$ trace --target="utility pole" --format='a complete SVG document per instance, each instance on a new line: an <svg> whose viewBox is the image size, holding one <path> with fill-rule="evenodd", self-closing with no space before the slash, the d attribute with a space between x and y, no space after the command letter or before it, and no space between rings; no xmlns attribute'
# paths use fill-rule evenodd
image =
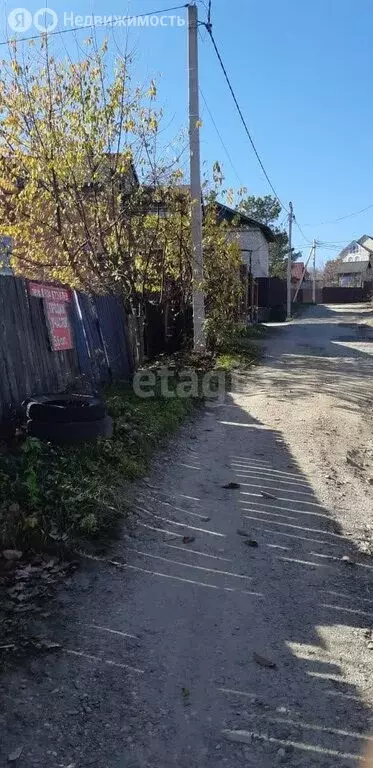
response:
<svg viewBox="0 0 373 768"><path fill-rule="evenodd" d="M198 14L196 5L188 5L188 45L189 67L189 129L190 151L190 181L191 203L191 227L193 266L193 313L194 351L204 351L206 346L204 326L205 320L205 299L203 289L203 260L202 237L202 212L201 189L200 154L199 80L198 75Z"/></svg>
<svg viewBox="0 0 373 768"><path fill-rule="evenodd" d="M316 303L316 246L317 244L315 238L313 241L313 276L312 297L312 301L315 305Z"/></svg>
<svg viewBox="0 0 373 768"><path fill-rule="evenodd" d="M307 269L310 260L314 252L314 244L313 244L310 249L309 255L303 269L301 278L300 278L295 294L293 298L293 302L295 303L297 299L298 295L303 283Z"/></svg>
<svg viewBox="0 0 373 768"><path fill-rule="evenodd" d="M288 248L287 273L287 319L290 320L291 318L291 307L292 303L291 294L291 287L292 247L292 230L294 217L293 210L293 205L291 201L289 204L289 211L288 220L289 224L288 241L289 239Z"/></svg>

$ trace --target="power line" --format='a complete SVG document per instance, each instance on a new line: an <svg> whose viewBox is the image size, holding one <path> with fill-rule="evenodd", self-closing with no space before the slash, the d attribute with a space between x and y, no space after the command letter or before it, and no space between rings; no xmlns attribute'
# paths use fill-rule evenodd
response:
<svg viewBox="0 0 373 768"><path fill-rule="evenodd" d="M373 208L373 203L364 208L354 212L337 218L332 220L329 220L321 222L317 225L315 226L320 226L328 224L336 223L359 215ZM312 225L308 225L306 226L310 226Z"/></svg>
<svg viewBox="0 0 373 768"><path fill-rule="evenodd" d="M224 141L216 123L207 102L205 96L200 88L200 92L206 108L215 129L229 162L236 177L242 188L244 186L236 169L228 149Z"/></svg>
<svg viewBox="0 0 373 768"><path fill-rule="evenodd" d="M214 49L221 67L230 91L240 118L243 124L244 128L256 157L264 175L274 195L280 204L283 210L287 210L283 204L276 191L267 172L254 142L235 93L225 66L224 64L216 42L212 32L211 25L203 23L209 33Z"/></svg>
<svg viewBox="0 0 373 768"><path fill-rule="evenodd" d="M1 41L0 42L0 46L12 44L15 42L25 42L40 39L46 36L50 37L67 33L78 31L84 29L90 29L94 27L105 27L117 23L117 19L113 19L101 24L95 24L93 23L54 31L50 32L46 31L38 35L31 36L20 38L11 38ZM144 13L137 13L136 17L147 16L153 16L172 11L184 9L188 7L188 4L185 4L177 6L151 11Z"/></svg>
<svg viewBox="0 0 373 768"><path fill-rule="evenodd" d="M306 237L296 218L294 216L294 222L301 235L307 244L311 244L311 243L310 239Z"/></svg>

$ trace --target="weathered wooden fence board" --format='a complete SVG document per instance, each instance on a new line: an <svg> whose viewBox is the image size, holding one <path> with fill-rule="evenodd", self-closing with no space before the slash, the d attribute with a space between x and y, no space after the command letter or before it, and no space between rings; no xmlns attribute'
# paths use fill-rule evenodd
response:
<svg viewBox="0 0 373 768"><path fill-rule="evenodd" d="M61 391L83 374L95 385L114 379L128 379L134 368L127 327L127 319L121 301L116 297L91 297L81 293L74 294L72 302L67 308L71 323L75 349L54 351L51 347L42 299L29 296L26 280L3 274L0 278L0 421L4 418L29 395Z"/></svg>

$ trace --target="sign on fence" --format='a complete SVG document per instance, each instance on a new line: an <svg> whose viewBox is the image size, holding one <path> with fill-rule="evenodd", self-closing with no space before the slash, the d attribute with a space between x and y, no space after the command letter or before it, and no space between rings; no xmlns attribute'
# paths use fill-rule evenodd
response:
<svg viewBox="0 0 373 768"><path fill-rule="evenodd" d="M71 291L68 289L57 287L51 285L33 282L29 282L29 292L32 297L43 299L44 308L52 350L57 351L68 350L73 348L73 338L69 319L66 308L66 304L71 301Z"/></svg>
<svg viewBox="0 0 373 768"><path fill-rule="evenodd" d="M41 298L46 300L67 303L71 301L71 290L47 284L33 282L29 282L29 294L36 298Z"/></svg>
<svg viewBox="0 0 373 768"><path fill-rule="evenodd" d="M66 310L66 303L62 302L44 300L44 306L52 349L55 351L67 350L73 348L72 336L69 319Z"/></svg>

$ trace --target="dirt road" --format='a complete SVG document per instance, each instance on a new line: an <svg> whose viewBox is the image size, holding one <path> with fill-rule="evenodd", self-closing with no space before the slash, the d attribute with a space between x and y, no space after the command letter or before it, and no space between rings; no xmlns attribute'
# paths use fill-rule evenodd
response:
<svg viewBox="0 0 373 768"><path fill-rule="evenodd" d="M361 550L368 549L373 515L372 412L373 343L363 325L367 307L313 307L302 319L273 332L267 344L264 363L255 370L236 377L234 392L221 407L208 409L196 423L187 426L155 468L153 476L137 487L135 502L140 521L134 535L119 542L112 562L90 560L62 594L60 618L49 629L64 647L61 653L29 662L4 681L5 712L1 722L1 766L14 749L23 747L19 768L228 768L288 766L358 766L371 726L373 651L373 560ZM245 529L259 546L250 548L236 529ZM236 489L223 489L229 481L241 485ZM195 538L188 545L181 542L184 535Z"/></svg>

